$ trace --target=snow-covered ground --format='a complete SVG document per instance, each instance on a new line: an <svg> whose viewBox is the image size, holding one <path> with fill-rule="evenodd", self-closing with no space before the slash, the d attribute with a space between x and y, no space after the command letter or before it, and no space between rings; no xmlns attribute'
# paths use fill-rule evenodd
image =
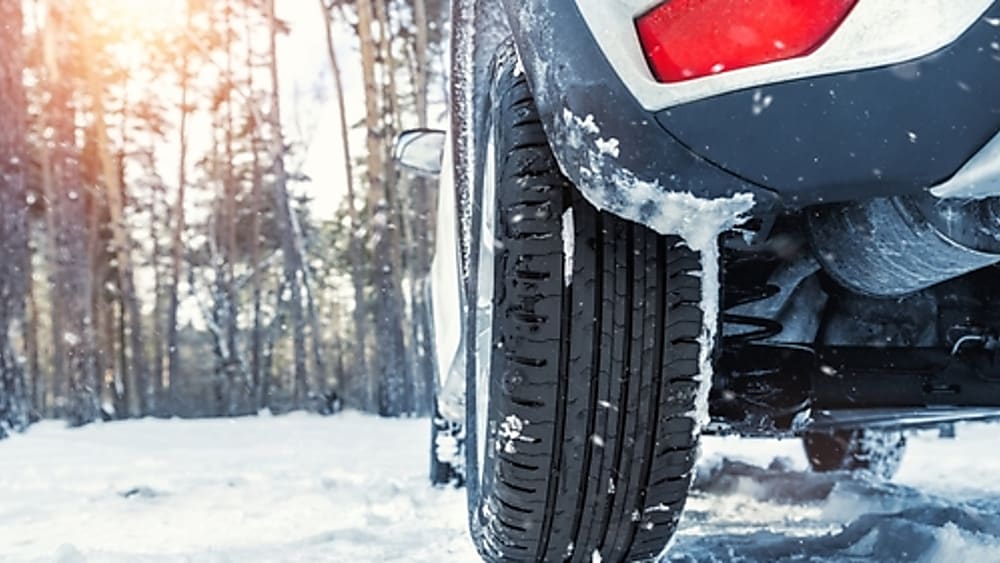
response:
<svg viewBox="0 0 1000 563"><path fill-rule="evenodd" d="M759 562L794 561L964 563L1000 562L1000 433L1000 425L959 425L957 440L940 440L936 431L911 435L901 469L892 483L877 483L844 475L822 475L806 472L807 462L798 441L708 439L699 475L678 539L668 559L681 562Z"/></svg>
<svg viewBox="0 0 1000 563"><path fill-rule="evenodd" d="M0 561L204 561L477 562L465 532L464 494L457 490L433 490L425 483L426 420L391 421L347 413L330 419L303 415L208 421L144 421L97 425L72 431L52 422L36 425L26 434L0 443ZM887 485L808 474L797 441L707 439L699 483L670 559L678 561L869 561L1000 562L1000 426L960 426L958 440L941 441L931 432L914 437L897 482Z"/></svg>
<svg viewBox="0 0 1000 563"><path fill-rule="evenodd" d="M51 421L34 426L27 434L0 443L0 561L58 561L62 563L118 561L307 561L362 562L475 561L475 553L465 537L464 497L457 490L437 491L426 485L427 420L381 420L347 412L331 419L305 415L221 420L171 421L148 420L98 425L70 431Z"/></svg>

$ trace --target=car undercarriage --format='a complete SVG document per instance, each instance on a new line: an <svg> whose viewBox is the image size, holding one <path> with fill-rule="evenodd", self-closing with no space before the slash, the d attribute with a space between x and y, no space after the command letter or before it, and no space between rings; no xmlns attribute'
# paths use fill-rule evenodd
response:
<svg viewBox="0 0 1000 563"><path fill-rule="evenodd" d="M840 210L807 211L778 217L768 225L757 221L757 232L732 233L723 240L723 328L711 404L715 431L750 435L800 432L805 428L865 426L896 427L931 425L958 419L996 417L1000 403L1000 316L995 313L1000 295L1000 270L991 265L1000 257L986 252L993 244L977 235L996 222L997 200L990 199L956 208L931 202L937 225L906 202L883 200L874 203L842 205ZM940 232L946 218L965 229L965 239L984 250L972 250ZM894 272L905 272L894 287L891 277ZM867 213L869 221L850 221ZM836 257L827 248L843 248Z"/></svg>

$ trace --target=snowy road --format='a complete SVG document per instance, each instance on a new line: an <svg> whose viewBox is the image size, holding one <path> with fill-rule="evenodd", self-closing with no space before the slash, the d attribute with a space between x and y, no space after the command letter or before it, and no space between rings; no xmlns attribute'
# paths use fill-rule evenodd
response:
<svg viewBox="0 0 1000 563"><path fill-rule="evenodd" d="M300 415L212 421L141 421L67 430L55 423L38 424L28 434L0 443L0 561L219 561L468 562L478 561L465 535L464 496L460 491L435 491L425 485L426 421L385 421L350 413L330 419ZM801 473L805 462L796 442L707 440L699 485L670 558L677 561L889 561L1000 562L1000 426L961 426L957 441L940 441L928 433L914 438L896 485L880 485ZM721 463L723 456L749 463Z"/></svg>

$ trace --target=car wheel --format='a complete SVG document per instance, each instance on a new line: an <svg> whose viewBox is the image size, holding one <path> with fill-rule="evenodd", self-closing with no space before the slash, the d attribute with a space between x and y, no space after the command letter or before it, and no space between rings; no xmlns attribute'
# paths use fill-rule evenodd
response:
<svg viewBox="0 0 1000 563"><path fill-rule="evenodd" d="M661 236L647 228L596 210L563 175L550 149L527 82L518 69L514 48L506 43L496 58L484 118L476 136L479 153L473 203L467 330L467 440L466 483L469 493L471 526L479 551L487 561L646 561L660 554L675 532L690 487L698 444L700 413L708 412L701 376L703 323L700 256L677 237Z"/></svg>
<svg viewBox="0 0 1000 563"><path fill-rule="evenodd" d="M865 472L885 480L891 479L899 469L906 446L906 437L901 431L884 431L858 429L854 430L838 430L831 433L808 433L803 436L803 444L810 464L814 471L819 472L844 471Z"/></svg>

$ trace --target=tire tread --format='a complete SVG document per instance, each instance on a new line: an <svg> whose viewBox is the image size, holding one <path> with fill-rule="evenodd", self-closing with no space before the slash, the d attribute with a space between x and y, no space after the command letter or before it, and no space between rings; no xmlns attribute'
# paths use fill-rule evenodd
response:
<svg viewBox="0 0 1000 563"><path fill-rule="evenodd" d="M501 244L497 259L490 417L485 484L482 498L480 551L488 561L590 561L596 551L608 562L651 560L659 554L675 531L693 475L699 433L694 416L699 386L702 329L700 257L676 237L665 236L593 208L563 175L549 147L525 77L501 68L495 86L498 166L498 234ZM572 208L576 237L571 284L565 286L561 216ZM522 435L507 441L495 430L512 416L524 424Z"/></svg>

